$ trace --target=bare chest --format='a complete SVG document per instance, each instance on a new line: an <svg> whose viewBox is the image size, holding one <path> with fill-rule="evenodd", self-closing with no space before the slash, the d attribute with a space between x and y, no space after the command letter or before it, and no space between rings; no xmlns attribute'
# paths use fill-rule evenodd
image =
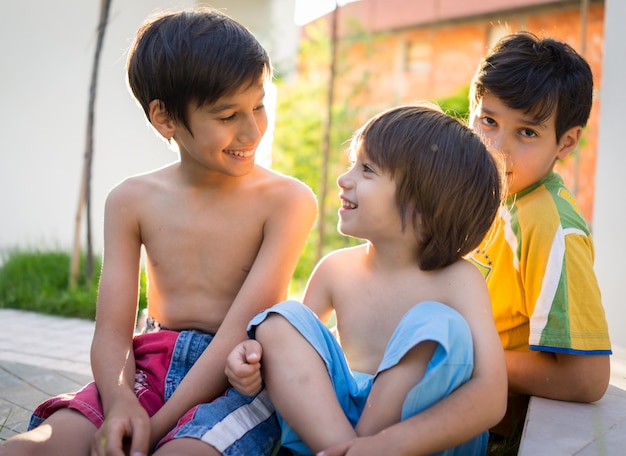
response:
<svg viewBox="0 0 626 456"><path fill-rule="evenodd" d="M364 372L373 373L377 370L389 341L403 317L411 308L424 301L445 301L446 296L428 281L408 277L384 280L374 280L352 283L351 289L341 286L333 295L333 301L337 315L338 330L342 347L352 369Z"/></svg>
<svg viewBox="0 0 626 456"><path fill-rule="evenodd" d="M266 221L261 211L246 207L245 202L236 206L182 203L172 205L165 211L146 214L140 229L141 240L145 249L149 283L148 295L150 307L172 326L177 321L190 321L194 319L204 319L219 322L224 316L251 270L263 240L264 225Z"/></svg>

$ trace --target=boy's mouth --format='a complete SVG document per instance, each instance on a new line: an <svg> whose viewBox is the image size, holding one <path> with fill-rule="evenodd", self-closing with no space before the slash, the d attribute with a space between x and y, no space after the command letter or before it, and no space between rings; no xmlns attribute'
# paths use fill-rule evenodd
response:
<svg viewBox="0 0 626 456"><path fill-rule="evenodd" d="M354 209L358 207L358 205L352 202L342 198L341 203L341 207L344 209Z"/></svg>
<svg viewBox="0 0 626 456"><path fill-rule="evenodd" d="M250 157L254 154L254 150L225 150L226 153L239 157L246 158Z"/></svg>

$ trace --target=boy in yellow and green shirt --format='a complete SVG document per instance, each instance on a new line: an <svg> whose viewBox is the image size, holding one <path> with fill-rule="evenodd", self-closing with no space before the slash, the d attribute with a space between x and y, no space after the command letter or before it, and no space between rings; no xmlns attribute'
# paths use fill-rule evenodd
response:
<svg viewBox="0 0 626 456"><path fill-rule="evenodd" d="M541 39L529 33L521 32L501 39L480 64L472 82L470 97L471 126L495 153L501 155L507 179L507 197L490 232L470 257L483 273L488 285L496 324L506 356L509 387L509 410L502 424L493 431L508 436L516 426L520 431L528 396L532 395L565 401L590 402L601 399L609 383L611 346L599 288L593 269L594 251L591 233L577 206L575 199L553 168L557 160L564 159L578 144L592 105L593 79L588 63L567 44L548 38Z"/></svg>

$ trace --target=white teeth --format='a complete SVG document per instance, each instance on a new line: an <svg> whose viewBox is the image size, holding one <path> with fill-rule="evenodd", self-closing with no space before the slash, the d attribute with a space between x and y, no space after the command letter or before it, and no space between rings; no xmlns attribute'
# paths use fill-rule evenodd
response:
<svg viewBox="0 0 626 456"><path fill-rule="evenodd" d="M229 151L227 150L226 152L232 155L234 155L240 157L248 157L252 156L253 152L254 151L246 151L248 152L240 151Z"/></svg>
<svg viewBox="0 0 626 456"><path fill-rule="evenodd" d="M358 206L357 205L351 202L347 201L344 200L342 203L342 207L350 209L354 209Z"/></svg>

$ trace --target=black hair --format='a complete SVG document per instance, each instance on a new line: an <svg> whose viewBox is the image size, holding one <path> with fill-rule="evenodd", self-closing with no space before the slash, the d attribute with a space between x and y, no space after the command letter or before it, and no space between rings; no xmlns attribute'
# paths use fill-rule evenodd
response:
<svg viewBox="0 0 626 456"><path fill-rule="evenodd" d="M593 93L593 77L589 64L568 44L552 38L540 38L529 32L518 32L501 39L480 63L470 87L470 107L471 113L485 94L489 93L500 99L510 108L520 110L533 116L536 121L543 122L555 112L555 126L557 143L566 131L573 127L586 125L591 110Z"/></svg>
<svg viewBox="0 0 626 456"><path fill-rule="evenodd" d="M158 99L172 119L179 121L189 130L187 114L191 102L197 107L215 102L222 97L230 94L248 84L252 85L263 78L270 79L272 71L269 56L259 42L244 26L222 13L213 9L203 7L175 12L163 12L149 18L139 29L129 53L127 64L128 82L134 96L148 117L150 102Z"/></svg>

